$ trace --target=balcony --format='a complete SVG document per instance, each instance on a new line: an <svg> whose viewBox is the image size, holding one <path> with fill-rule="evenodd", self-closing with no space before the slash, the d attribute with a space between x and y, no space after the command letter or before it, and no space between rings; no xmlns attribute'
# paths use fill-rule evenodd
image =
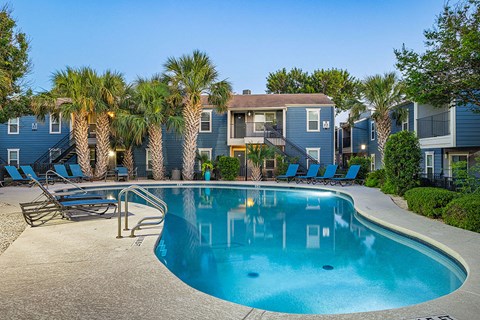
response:
<svg viewBox="0 0 480 320"><path fill-rule="evenodd" d="M450 112L449 111L441 113L435 115L417 119L417 134L419 139L438 137L450 135Z"/></svg>
<svg viewBox="0 0 480 320"><path fill-rule="evenodd" d="M283 134L283 130L275 125L270 124L272 123L256 122L246 122L244 123L236 124L232 124L230 127L229 145L235 145L249 143L264 143L265 132L269 127L281 134Z"/></svg>

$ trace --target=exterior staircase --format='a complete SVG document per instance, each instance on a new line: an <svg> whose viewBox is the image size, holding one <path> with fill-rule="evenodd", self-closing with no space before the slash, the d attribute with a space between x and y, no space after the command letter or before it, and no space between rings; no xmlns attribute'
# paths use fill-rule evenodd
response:
<svg viewBox="0 0 480 320"><path fill-rule="evenodd" d="M67 135L51 147L34 162L34 170L39 172L43 172L49 169L52 164L59 163L63 163L67 161L76 155L76 146L75 142L73 138L73 131L68 135ZM53 158L51 151L55 149L57 150L57 154Z"/></svg>
<svg viewBox="0 0 480 320"><path fill-rule="evenodd" d="M308 167L307 163L320 163L312 157L301 147L296 144L292 141L283 136L283 134L274 128L269 124L265 124L264 135L264 143L268 146L275 148L277 152L287 157L293 158L297 158L300 170L306 172ZM284 146L284 149L280 148L280 146Z"/></svg>

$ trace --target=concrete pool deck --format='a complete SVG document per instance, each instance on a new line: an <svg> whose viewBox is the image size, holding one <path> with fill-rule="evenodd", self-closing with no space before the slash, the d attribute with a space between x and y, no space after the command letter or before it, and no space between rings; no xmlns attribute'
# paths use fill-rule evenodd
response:
<svg viewBox="0 0 480 320"><path fill-rule="evenodd" d="M179 280L155 257L153 250L161 227L138 231L139 238L116 239L117 220L97 217L75 221L56 220L35 228L28 227L20 236L0 257L0 318L5 319L233 319L397 319L419 319L430 316L450 315L451 319L464 320L478 319L480 312L480 234L455 228L401 209L379 190L359 186L343 187L327 187L316 184L315 188L339 190L353 197L357 211L368 217L436 244L463 263L468 271L467 279L461 288L446 296L414 306L373 312L336 315L302 315L275 313L226 302L193 289ZM32 200L41 193L38 188L16 187L0 188L0 201L15 205ZM130 226L143 216L155 214L154 210L143 205L131 204L129 210L133 214L130 218ZM118 187L120 183L82 183L86 187L111 185ZM281 186L287 183L262 182L255 184ZM159 182L138 181L139 184L154 184ZM302 187L312 187L307 185L297 185L290 182L289 186ZM65 185L56 185L50 189L64 189Z"/></svg>

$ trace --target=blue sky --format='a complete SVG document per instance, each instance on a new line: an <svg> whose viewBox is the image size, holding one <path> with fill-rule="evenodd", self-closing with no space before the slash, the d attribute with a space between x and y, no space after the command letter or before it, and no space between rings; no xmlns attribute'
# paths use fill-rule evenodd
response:
<svg viewBox="0 0 480 320"><path fill-rule="evenodd" d="M306 71L332 67L345 69L360 79L368 75L394 70L395 58L392 49L401 47L403 43L417 51L423 51L423 30L434 25L435 18L442 10L445 0L383 0L251 1L145 1L108 0L59 1L17 0L10 3L19 26L30 37L33 69L28 79L35 90L49 89L51 73L66 67L90 66L98 70L112 69L123 73L128 81L132 81L138 76L148 77L163 70L163 65L168 57L191 53L195 48L207 52L217 66L222 78L228 78L232 83L235 92L241 93L243 89L251 89L253 93L264 93L267 74L282 68L299 67Z"/></svg>

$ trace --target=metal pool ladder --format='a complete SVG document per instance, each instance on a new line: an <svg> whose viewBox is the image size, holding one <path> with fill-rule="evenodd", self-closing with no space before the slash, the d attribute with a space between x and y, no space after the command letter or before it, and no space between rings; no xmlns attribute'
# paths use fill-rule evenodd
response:
<svg viewBox="0 0 480 320"><path fill-rule="evenodd" d="M127 231L129 230L128 225L128 193L131 192L143 199L150 204L156 209L160 212L160 216L148 216L141 219L138 222L131 230L130 237L135 237L134 231L139 229L143 226L152 225L158 225L163 222L167 212L168 212L168 208L167 204L156 196L151 193L144 188L138 185L132 185L128 187L121 190L118 195L118 233L116 238L122 238L121 221L121 208L122 196L124 196L125 210L125 226L124 230ZM157 220L155 221L145 222L149 220Z"/></svg>

